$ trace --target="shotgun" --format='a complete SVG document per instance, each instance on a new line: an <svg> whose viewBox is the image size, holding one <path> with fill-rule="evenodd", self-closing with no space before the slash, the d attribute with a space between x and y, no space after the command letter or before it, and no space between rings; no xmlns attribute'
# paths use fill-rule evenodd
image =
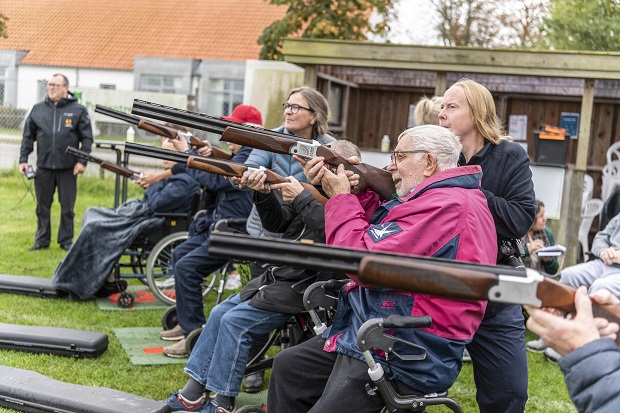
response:
<svg viewBox="0 0 620 413"><path fill-rule="evenodd" d="M345 169L352 171L360 176L360 188L367 186L371 188L384 200L391 199L395 192L394 183L390 173L382 169L365 164L355 165L349 164L347 160L333 151L327 145L322 145L316 141L301 138L279 132L272 131L215 118L204 114L191 112L137 99L134 99L132 113L197 129L203 130L221 135L221 140L282 154L296 154L305 158L312 158L318 156L325 156L325 162L334 168L343 163Z"/></svg>
<svg viewBox="0 0 620 413"><path fill-rule="evenodd" d="M207 146L201 140L195 137L189 132L141 119L137 117L97 104L95 107L95 112L100 113L127 122L147 131L170 139L178 139L177 133L179 132L193 145L198 147ZM218 148L212 147L212 155L217 158L222 159L230 159L231 155L224 151Z"/></svg>
<svg viewBox="0 0 620 413"><path fill-rule="evenodd" d="M142 174L123 167L113 163L108 162L90 155L90 154L72 147L68 146L65 153L99 164L101 168L106 169L116 174L121 175L132 180L136 180L140 178Z"/></svg>
<svg viewBox="0 0 620 413"><path fill-rule="evenodd" d="M500 303L529 305L537 307L553 307L571 314L575 312L574 303L575 289L545 276L533 269L477 264L430 257L411 256L331 246L327 245L268 238L257 238L241 234L213 233L210 240L209 255L219 258L259 261L277 265L287 265L298 268L337 271L355 275L365 284L462 300L487 300ZM601 305L592 302L594 316L604 318L620 324L620 305ZM620 335L615 342L620 346Z"/></svg>
<svg viewBox="0 0 620 413"><path fill-rule="evenodd" d="M245 171L252 173L257 170L262 170L267 175L266 182L270 184L288 182L286 178L274 172L263 167L257 168L244 165L236 162L194 155L132 143L125 143L125 153L155 158L186 164L188 167L228 177L242 177ZM305 183L301 183L304 189L308 190L315 199L324 206L328 199L323 196L313 185Z"/></svg>

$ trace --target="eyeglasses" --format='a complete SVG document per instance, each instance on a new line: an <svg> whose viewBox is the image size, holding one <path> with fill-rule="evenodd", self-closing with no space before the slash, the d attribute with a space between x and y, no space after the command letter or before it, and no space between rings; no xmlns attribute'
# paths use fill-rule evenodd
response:
<svg viewBox="0 0 620 413"><path fill-rule="evenodd" d="M61 84L48 83L47 86L49 88L57 88L64 87L67 85Z"/></svg>
<svg viewBox="0 0 620 413"><path fill-rule="evenodd" d="M390 159L392 163L396 165L398 161L402 161L406 157L401 155L403 154L412 153L421 153L428 154L431 152L424 150L393 150L391 154Z"/></svg>
<svg viewBox="0 0 620 413"><path fill-rule="evenodd" d="M282 104L283 110L286 110L290 108L292 114L296 114L298 113L300 109L304 109L310 112L314 112L314 110L313 109L304 107L297 104L290 104L286 102Z"/></svg>

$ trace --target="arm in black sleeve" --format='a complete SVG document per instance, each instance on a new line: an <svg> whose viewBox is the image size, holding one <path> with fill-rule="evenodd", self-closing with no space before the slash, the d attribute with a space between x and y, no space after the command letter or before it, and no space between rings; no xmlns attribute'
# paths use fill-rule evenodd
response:
<svg viewBox="0 0 620 413"><path fill-rule="evenodd" d="M37 127L35 123L34 123L30 114L25 122L24 129L23 137L20 150L20 156L19 163L27 163L29 154L33 151L37 133Z"/></svg>
<svg viewBox="0 0 620 413"><path fill-rule="evenodd" d="M255 191L253 199L260 217L263 228L271 232L283 232L288 228L292 221L297 215L290 205L280 201L273 191L266 194L256 191Z"/></svg>

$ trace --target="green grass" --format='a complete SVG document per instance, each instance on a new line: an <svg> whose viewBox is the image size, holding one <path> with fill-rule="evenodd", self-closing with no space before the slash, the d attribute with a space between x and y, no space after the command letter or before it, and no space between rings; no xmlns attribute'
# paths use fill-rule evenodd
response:
<svg viewBox="0 0 620 413"><path fill-rule="evenodd" d="M113 333L114 328L160 326L163 310L103 312L99 310L94 301L77 302L66 299L44 299L33 297L5 294L0 294L0 320L5 323L65 327L103 332L109 335L110 343L108 350L96 359L76 359L47 355L38 355L21 352L0 350L0 365L35 371L57 380L89 386L107 387L155 399L164 399L172 391L176 391L184 385L186 378L181 365L132 366ZM30 253L26 251L32 243L36 228L35 203L28 190L30 183L14 171L0 171L0 258L0 273L38 276L50 278L55 268L65 253L54 242L49 249ZM576 411L569 400L559 367L546 362L542 354L528 354L529 364L529 401L526 407L527 413L563 413ZM76 210L76 232L84 210L90 206L113 206L114 179L110 178L104 180L94 177L80 177ZM456 383L449 394L458 401L466 412L477 412L471 364L465 364ZM53 241L56 233L59 219L59 206L55 201L52 214ZM129 197L140 197L142 190L131 184ZM429 408L429 412L448 412L442 408ZM0 413L9 412L13 410L0 408Z"/></svg>

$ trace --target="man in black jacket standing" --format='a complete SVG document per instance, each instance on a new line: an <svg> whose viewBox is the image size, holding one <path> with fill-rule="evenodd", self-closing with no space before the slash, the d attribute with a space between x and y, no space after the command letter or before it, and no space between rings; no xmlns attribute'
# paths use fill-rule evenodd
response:
<svg viewBox="0 0 620 413"><path fill-rule="evenodd" d="M33 150L35 141L37 141L37 169L35 178L37 229L34 242L29 251L48 248L51 240L50 212L56 187L61 206L61 218L57 240L61 248L68 250L72 245L74 233L74 208L77 192L77 175L84 172L86 162L65 153L67 147L71 146L89 153L93 142L90 119L86 108L78 103L74 95L69 93L69 81L63 74L54 74L47 85L47 96L44 101L37 104L33 107L25 123L20 155L19 171L24 175L28 168L28 156Z"/></svg>

